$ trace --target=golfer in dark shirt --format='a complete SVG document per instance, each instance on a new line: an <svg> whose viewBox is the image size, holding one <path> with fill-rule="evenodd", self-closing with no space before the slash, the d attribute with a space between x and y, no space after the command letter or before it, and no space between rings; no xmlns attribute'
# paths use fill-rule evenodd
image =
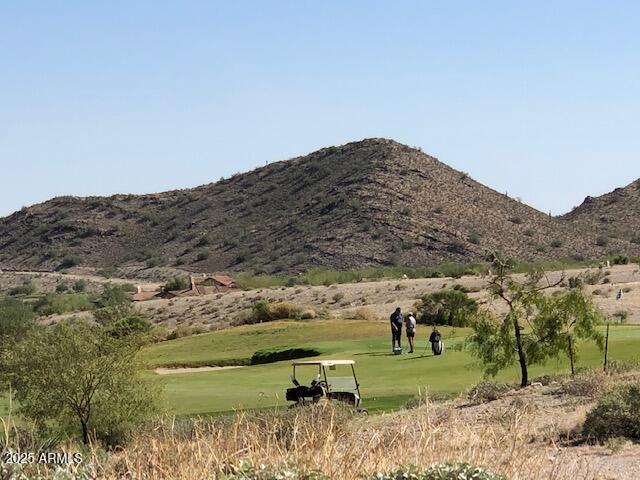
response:
<svg viewBox="0 0 640 480"><path fill-rule="evenodd" d="M402 327L404 320L400 307L397 307L395 311L391 314L390 319L391 328L392 336L392 351L394 351L396 346L396 341L398 347L401 348L401 337Z"/></svg>

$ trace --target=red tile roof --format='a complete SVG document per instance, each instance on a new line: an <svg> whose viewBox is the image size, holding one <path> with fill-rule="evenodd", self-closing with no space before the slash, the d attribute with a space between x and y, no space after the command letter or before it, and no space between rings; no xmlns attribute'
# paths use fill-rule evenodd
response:
<svg viewBox="0 0 640 480"><path fill-rule="evenodd" d="M232 278L226 275L213 275L212 278L217 282L224 286L231 286L234 282Z"/></svg>
<svg viewBox="0 0 640 480"><path fill-rule="evenodd" d="M132 296L132 300L135 301L143 301L150 300L156 297L158 293L158 292L141 291L136 293Z"/></svg>

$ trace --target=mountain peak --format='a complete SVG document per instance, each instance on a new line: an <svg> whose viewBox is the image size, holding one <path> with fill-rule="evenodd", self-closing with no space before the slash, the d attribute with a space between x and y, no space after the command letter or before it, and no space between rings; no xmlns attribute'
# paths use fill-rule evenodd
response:
<svg viewBox="0 0 640 480"><path fill-rule="evenodd" d="M630 244L613 240L607 247L597 244L595 233L578 229L572 221L550 217L481 184L416 149L387 138L370 138L320 150L291 160L278 162L212 184L156 194L85 198L61 197L27 209L25 213L0 219L0 268L51 270L69 265L69 257L79 266L92 269L118 267L146 275L154 269L200 271L250 271L271 273L300 271L310 267L348 268L383 265L436 265L444 262L477 262L496 250L520 259L562 258L578 253L586 257L603 256L612 245L627 249Z"/></svg>

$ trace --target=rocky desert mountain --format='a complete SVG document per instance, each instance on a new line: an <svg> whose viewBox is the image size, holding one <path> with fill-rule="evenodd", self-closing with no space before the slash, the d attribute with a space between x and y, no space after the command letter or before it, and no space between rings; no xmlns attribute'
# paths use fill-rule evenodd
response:
<svg viewBox="0 0 640 480"><path fill-rule="evenodd" d="M595 220L610 227L617 222L600 220L620 213L620 205L632 205L624 213L638 224L638 184L589 202L561 219L549 216L473 180L469 176L416 149L389 140L376 138L323 149L305 156L279 162L200 187L145 195L116 195L108 197L60 197L26 208L0 220L0 269L53 270L74 267L143 269L160 266L195 271L215 271L294 272L317 266L336 268L391 265L433 265L446 262L470 262L482 260L495 251L526 260L572 257L596 258L615 248L637 254L640 246L631 242L631 231L610 229L605 243Z"/></svg>
<svg viewBox="0 0 640 480"><path fill-rule="evenodd" d="M618 239L629 241L636 246L640 245L640 178L623 188L618 188L611 192L598 197L587 197L581 205L562 218L574 222L581 229L597 235L597 241L601 244L607 244L613 240Z"/></svg>

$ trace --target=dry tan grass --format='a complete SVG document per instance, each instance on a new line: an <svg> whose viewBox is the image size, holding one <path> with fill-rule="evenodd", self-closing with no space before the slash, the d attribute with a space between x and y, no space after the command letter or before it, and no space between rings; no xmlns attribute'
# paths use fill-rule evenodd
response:
<svg viewBox="0 0 640 480"><path fill-rule="evenodd" d="M105 461L94 458L98 478L193 479L218 478L227 467L248 459L254 464L296 468L302 471L320 471L333 478L347 480L378 471L390 471L401 465L427 466L440 462L469 462L506 475L511 479L568 479L593 478L586 462L564 455L550 444L531 443L538 430L529 408L523 408L500 412L500 421L494 416L480 415L472 420L452 405L427 404L419 409L375 417L352 414L343 409L328 405L291 410L283 414L266 413L255 415L240 412L233 420L197 420L187 425L167 420L153 430L138 437L127 448L113 454Z"/></svg>

